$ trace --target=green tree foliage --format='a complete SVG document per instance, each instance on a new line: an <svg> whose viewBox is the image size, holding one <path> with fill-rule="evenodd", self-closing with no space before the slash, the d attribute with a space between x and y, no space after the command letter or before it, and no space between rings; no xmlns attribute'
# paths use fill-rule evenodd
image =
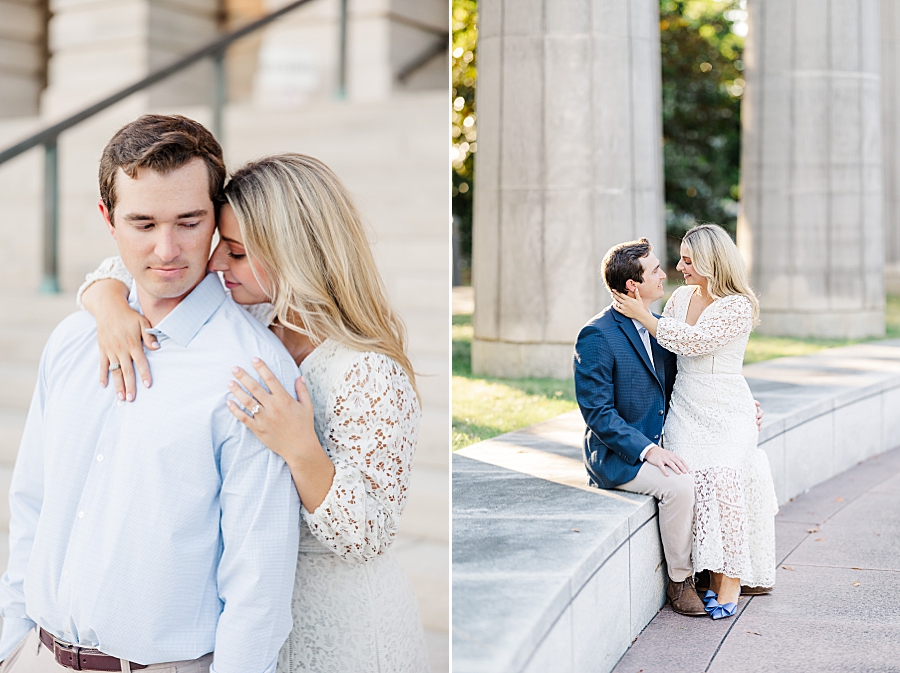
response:
<svg viewBox="0 0 900 673"><path fill-rule="evenodd" d="M666 225L670 265L674 265L678 258L679 242L685 231L698 222L713 222L722 225L734 235L739 194L740 130L740 102L744 84L742 77L743 20L746 15L737 1L695 0L678 1L662 0L660 7Z"/></svg>
<svg viewBox="0 0 900 673"><path fill-rule="evenodd" d="M474 154L477 149L475 102L477 24L477 0L453 0L452 105L452 163L453 167L452 182L453 216L457 220L462 264L469 268L471 257L472 203L474 182L473 177Z"/></svg>

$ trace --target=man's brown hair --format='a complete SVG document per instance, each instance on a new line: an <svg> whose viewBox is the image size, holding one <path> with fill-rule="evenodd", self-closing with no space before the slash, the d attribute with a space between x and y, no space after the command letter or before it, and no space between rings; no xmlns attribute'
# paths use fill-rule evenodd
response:
<svg viewBox="0 0 900 673"><path fill-rule="evenodd" d="M646 237L637 240L619 244L611 248L604 257L601 267L601 273L608 289L617 291L623 294L627 294L626 282L630 279L638 283L643 282L643 268L640 260L650 254L652 247Z"/></svg>
<svg viewBox="0 0 900 673"><path fill-rule="evenodd" d="M145 168L164 174L181 167L196 158L202 159L207 167L209 179L209 194L217 212L224 200L222 195L226 172L221 146L210 131L196 121L177 115L148 115L143 116L121 128L106 145L101 158L99 172L100 195L109 213L111 224L116 203L116 176L119 168L131 178L135 177L138 169Z"/></svg>

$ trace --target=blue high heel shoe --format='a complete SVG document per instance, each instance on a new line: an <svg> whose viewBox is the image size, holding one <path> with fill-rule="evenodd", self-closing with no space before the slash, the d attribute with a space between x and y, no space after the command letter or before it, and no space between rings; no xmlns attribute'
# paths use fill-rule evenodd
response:
<svg viewBox="0 0 900 673"><path fill-rule="evenodd" d="M717 595L711 590L707 590L703 598L701 599L705 606L710 600L711 599L717 599Z"/></svg>
<svg viewBox="0 0 900 673"><path fill-rule="evenodd" d="M711 618L715 620L734 616L736 614L737 604L733 602L731 602L724 604L718 604L717 597L714 593L713 596L707 601L705 609ZM713 592L707 592L708 594Z"/></svg>

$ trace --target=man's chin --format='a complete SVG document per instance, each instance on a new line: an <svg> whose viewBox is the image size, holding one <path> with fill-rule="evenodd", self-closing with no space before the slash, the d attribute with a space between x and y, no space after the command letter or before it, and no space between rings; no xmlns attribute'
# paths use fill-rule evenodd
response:
<svg viewBox="0 0 900 673"><path fill-rule="evenodd" d="M138 281L140 286L157 299L164 300L181 298L188 294L192 289L198 285L205 275L205 272L199 275L193 274L189 276L183 276L169 280L161 280L157 277L144 277L142 283Z"/></svg>

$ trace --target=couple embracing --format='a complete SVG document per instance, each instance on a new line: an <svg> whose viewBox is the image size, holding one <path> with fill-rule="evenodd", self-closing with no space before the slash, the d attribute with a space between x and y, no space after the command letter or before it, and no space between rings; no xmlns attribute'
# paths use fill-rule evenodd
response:
<svg viewBox="0 0 900 673"><path fill-rule="evenodd" d="M92 273L78 295L86 308L60 323L46 345L10 488L10 560L0 583L0 673L63 672L67 670L243 673L365 671L419 672L428 670L422 627L411 585L390 550L406 500L421 409L401 321L390 307L357 211L337 177L319 161L299 154L274 155L245 165L227 183L221 146L203 125L180 116L147 115L120 129L104 149L100 165L100 212L121 253ZM210 255L216 229L220 240Z"/></svg>
<svg viewBox="0 0 900 673"><path fill-rule="evenodd" d="M575 382L577 399L587 427L583 458L591 485L654 496L659 502L659 526L669 579L666 597L676 612L692 616L731 617L736 613L738 596L770 593L775 581L774 515L778 508L768 460L756 443L762 415L741 372L748 337L758 319L759 308L737 247L720 226L705 224L693 228L683 238L677 267L687 283L672 294L661 317L650 312L650 305L663 297L664 272L646 239L617 245L607 252L600 270L614 303L591 320L580 332L575 349ZM697 587L694 574L710 578L708 587Z"/></svg>

